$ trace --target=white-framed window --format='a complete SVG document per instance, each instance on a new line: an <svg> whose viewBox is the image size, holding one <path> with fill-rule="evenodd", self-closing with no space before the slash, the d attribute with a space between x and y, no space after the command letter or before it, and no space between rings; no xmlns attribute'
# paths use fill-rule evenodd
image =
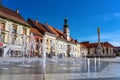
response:
<svg viewBox="0 0 120 80"><path fill-rule="evenodd" d="M4 22L0 22L0 27L1 31L4 31L5 29L5 23Z"/></svg>
<svg viewBox="0 0 120 80"><path fill-rule="evenodd" d="M4 42L5 34L3 31L5 30L5 23L4 22L0 22L0 43Z"/></svg>

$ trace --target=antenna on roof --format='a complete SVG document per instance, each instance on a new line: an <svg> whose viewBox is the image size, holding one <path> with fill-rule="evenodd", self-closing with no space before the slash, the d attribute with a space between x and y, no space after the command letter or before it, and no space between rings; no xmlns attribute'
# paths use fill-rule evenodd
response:
<svg viewBox="0 0 120 80"><path fill-rule="evenodd" d="M0 0L0 7L2 4L2 0Z"/></svg>

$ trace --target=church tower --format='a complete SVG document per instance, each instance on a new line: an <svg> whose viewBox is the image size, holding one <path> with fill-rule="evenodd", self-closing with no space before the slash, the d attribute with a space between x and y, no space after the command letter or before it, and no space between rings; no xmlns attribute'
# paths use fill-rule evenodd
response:
<svg viewBox="0 0 120 80"><path fill-rule="evenodd" d="M63 30L64 34L64 35L67 40L70 41L70 32L68 24L68 21L65 17L64 22Z"/></svg>

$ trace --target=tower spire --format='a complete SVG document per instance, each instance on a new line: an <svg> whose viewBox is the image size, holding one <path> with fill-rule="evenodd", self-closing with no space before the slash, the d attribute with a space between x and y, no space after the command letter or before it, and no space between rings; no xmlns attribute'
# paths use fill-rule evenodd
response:
<svg viewBox="0 0 120 80"><path fill-rule="evenodd" d="M70 31L68 25L68 21L65 17L64 22L64 28L63 29L64 35L69 42L70 39Z"/></svg>
<svg viewBox="0 0 120 80"><path fill-rule="evenodd" d="M64 22L64 28L68 27L68 21L65 17Z"/></svg>

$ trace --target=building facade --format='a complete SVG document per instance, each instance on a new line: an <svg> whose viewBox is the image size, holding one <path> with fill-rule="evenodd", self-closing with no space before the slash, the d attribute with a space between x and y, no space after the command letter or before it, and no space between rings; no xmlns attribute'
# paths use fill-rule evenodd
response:
<svg viewBox="0 0 120 80"><path fill-rule="evenodd" d="M55 46L54 50L55 48L55 55L59 56L68 57L81 57L80 49L80 45L77 41L77 40L72 39L70 35L70 29L69 28L67 19L64 19L64 22L63 31L61 31L47 24L43 24L46 26L44 27L48 27L46 28L50 30L49 31L53 33L56 37L56 42L54 48Z"/></svg>
<svg viewBox="0 0 120 80"><path fill-rule="evenodd" d="M42 46L41 48L42 44L42 39L43 35L36 29L32 27L30 27L30 40L29 45L30 43L29 47L30 45L30 51L28 56L33 57L37 56L40 57L42 52Z"/></svg>
<svg viewBox="0 0 120 80"><path fill-rule="evenodd" d="M64 20L64 22L63 31L61 31L47 24L48 23L43 24L38 22L38 20L35 21L31 19L28 19L27 22L33 27L37 29L38 29L38 30L42 35L46 37L46 52L48 57L58 56L67 57L73 56L74 57L81 57L80 46L80 44L76 41L78 40L73 40L70 35L70 31L68 26L67 19Z"/></svg>
<svg viewBox="0 0 120 80"><path fill-rule="evenodd" d="M46 41L46 52L48 57L58 56L61 57L81 57L81 53L80 49L81 45L77 42L79 41L73 39L70 35L70 30L68 24L68 20L66 19L64 19L64 23L63 30L61 31L47 24L48 23L43 24L38 21L38 19L35 20L29 19L28 18L27 23L19 13L19 10L14 11L5 7L1 5L0 6L0 57L24 57L22 56L30 57L41 56L43 55L43 51L42 47L43 37L45 37Z"/></svg>
<svg viewBox="0 0 120 80"><path fill-rule="evenodd" d="M0 6L0 56L6 57L9 56L21 56L23 55L22 51L23 53L23 48L22 50L23 44L23 36L25 36L26 42L29 42L29 37L30 33L29 24L26 22L25 21L21 15L20 15L18 10L14 11L7 8L1 5Z"/></svg>
<svg viewBox="0 0 120 80"><path fill-rule="evenodd" d="M114 46L112 45L108 42L101 42L100 45L101 43L102 54L98 55L100 54L97 54L98 43L89 43L89 41L85 41L87 42L81 42L82 45L86 46L86 47L88 51L87 56L90 57L96 57L94 56L99 57L115 57L116 55L117 54L113 53Z"/></svg>

